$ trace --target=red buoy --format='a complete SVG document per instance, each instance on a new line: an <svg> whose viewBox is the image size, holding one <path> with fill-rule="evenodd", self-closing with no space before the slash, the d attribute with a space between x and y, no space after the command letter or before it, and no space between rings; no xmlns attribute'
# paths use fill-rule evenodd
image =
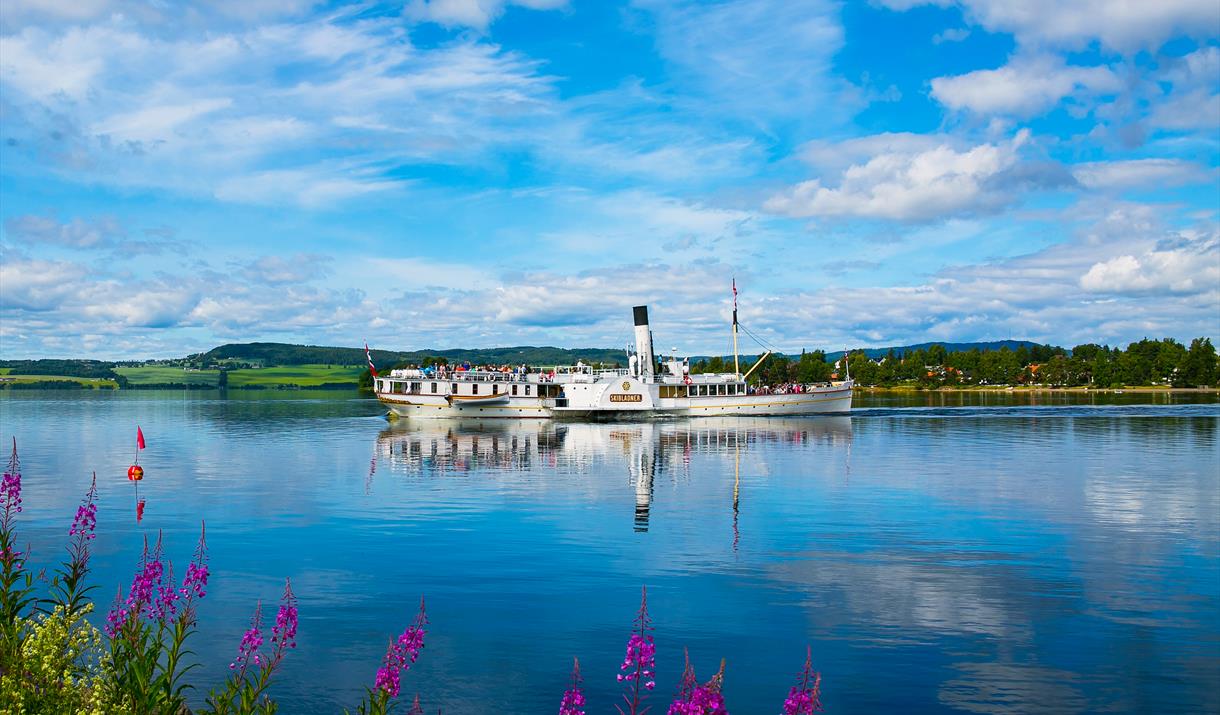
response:
<svg viewBox="0 0 1220 715"><path fill-rule="evenodd" d="M143 479L144 471L142 467L137 464L129 467L127 472L127 476L130 481L139 481Z"/></svg>

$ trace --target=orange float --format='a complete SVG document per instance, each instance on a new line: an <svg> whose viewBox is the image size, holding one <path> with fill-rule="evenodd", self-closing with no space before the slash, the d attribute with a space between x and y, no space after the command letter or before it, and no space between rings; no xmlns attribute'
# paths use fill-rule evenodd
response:
<svg viewBox="0 0 1220 715"><path fill-rule="evenodd" d="M143 479L144 471L142 467L137 464L130 466L127 472L127 478L131 481L139 481Z"/></svg>

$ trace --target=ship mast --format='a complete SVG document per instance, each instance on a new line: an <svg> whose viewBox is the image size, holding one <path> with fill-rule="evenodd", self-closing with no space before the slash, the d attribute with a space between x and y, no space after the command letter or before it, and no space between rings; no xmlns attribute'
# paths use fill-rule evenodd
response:
<svg viewBox="0 0 1220 715"><path fill-rule="evenodd" d="M735 284L735 276L732 280L733 303L732 320L732 330L734 359L735 379L741 379L741 375L739 367L738 342L738 328L737 305L737 290Z"/></svg>

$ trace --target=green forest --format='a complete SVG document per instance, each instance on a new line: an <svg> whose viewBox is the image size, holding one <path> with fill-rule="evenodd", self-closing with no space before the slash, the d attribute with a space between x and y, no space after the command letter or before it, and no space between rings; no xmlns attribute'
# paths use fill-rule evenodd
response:
<svg viewBox="0 0 1220 715"><path fill-rule="evenodd" d="M1195 338L1188 347L1171 338L1160 340L1145 339L1128 345L1126 349L1086 343L1069 350L1051 345L1023 345L1014 350L1006 346L996 350L973 349L950 351L938 344L899 353L893 350L875 359L862 350L849 352L848 365L852 379L861 386L888 386L911 385L928 389L941 387L1034 385L1048 387L1068 387L1087 386L1101 388L1140 386L1204 387L1217 385L1220 375L1216 351L1209 338ZM844 378L848 374L842 371L841 356L815 351L795 356L771 355L749 376L752 383L775 385L788 382L811 383ZM691 372L733 372L732 358L713 357L695 362ZM752 366L759 356L741 358L742 372Z"/></svg>

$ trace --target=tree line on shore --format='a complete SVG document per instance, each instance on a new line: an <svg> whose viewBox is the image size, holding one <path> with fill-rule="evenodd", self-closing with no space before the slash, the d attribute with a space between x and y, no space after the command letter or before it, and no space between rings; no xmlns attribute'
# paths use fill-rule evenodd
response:
<svg viewBox="0 0 1220 715"><path fill-rule="evenodd" d="M1220 374L1216 351L1209 338L1200 337L1187 346L1169 337L1161 340L1143 339L1124 348L1088 343L1069 349L1045 344L986 351L978 349L950 351L938 344L901 353L891 350L883 357L872 359L862 350L848 352L846 371L841 356L828 356L822 351L804 352L799 356L769 355L750 376L751 383L775 385L790 382L805 384L845 378L848 374L860 386L892 386L910 384L926 388L965 386L1002 386L1035 385L1055 387L1087 386L1101 388L1132 386L1216 387ZM733 359L716 356L693 363L692 372L733 372ZM741 359L742 372L757 360L757 356Z"/></svg>

